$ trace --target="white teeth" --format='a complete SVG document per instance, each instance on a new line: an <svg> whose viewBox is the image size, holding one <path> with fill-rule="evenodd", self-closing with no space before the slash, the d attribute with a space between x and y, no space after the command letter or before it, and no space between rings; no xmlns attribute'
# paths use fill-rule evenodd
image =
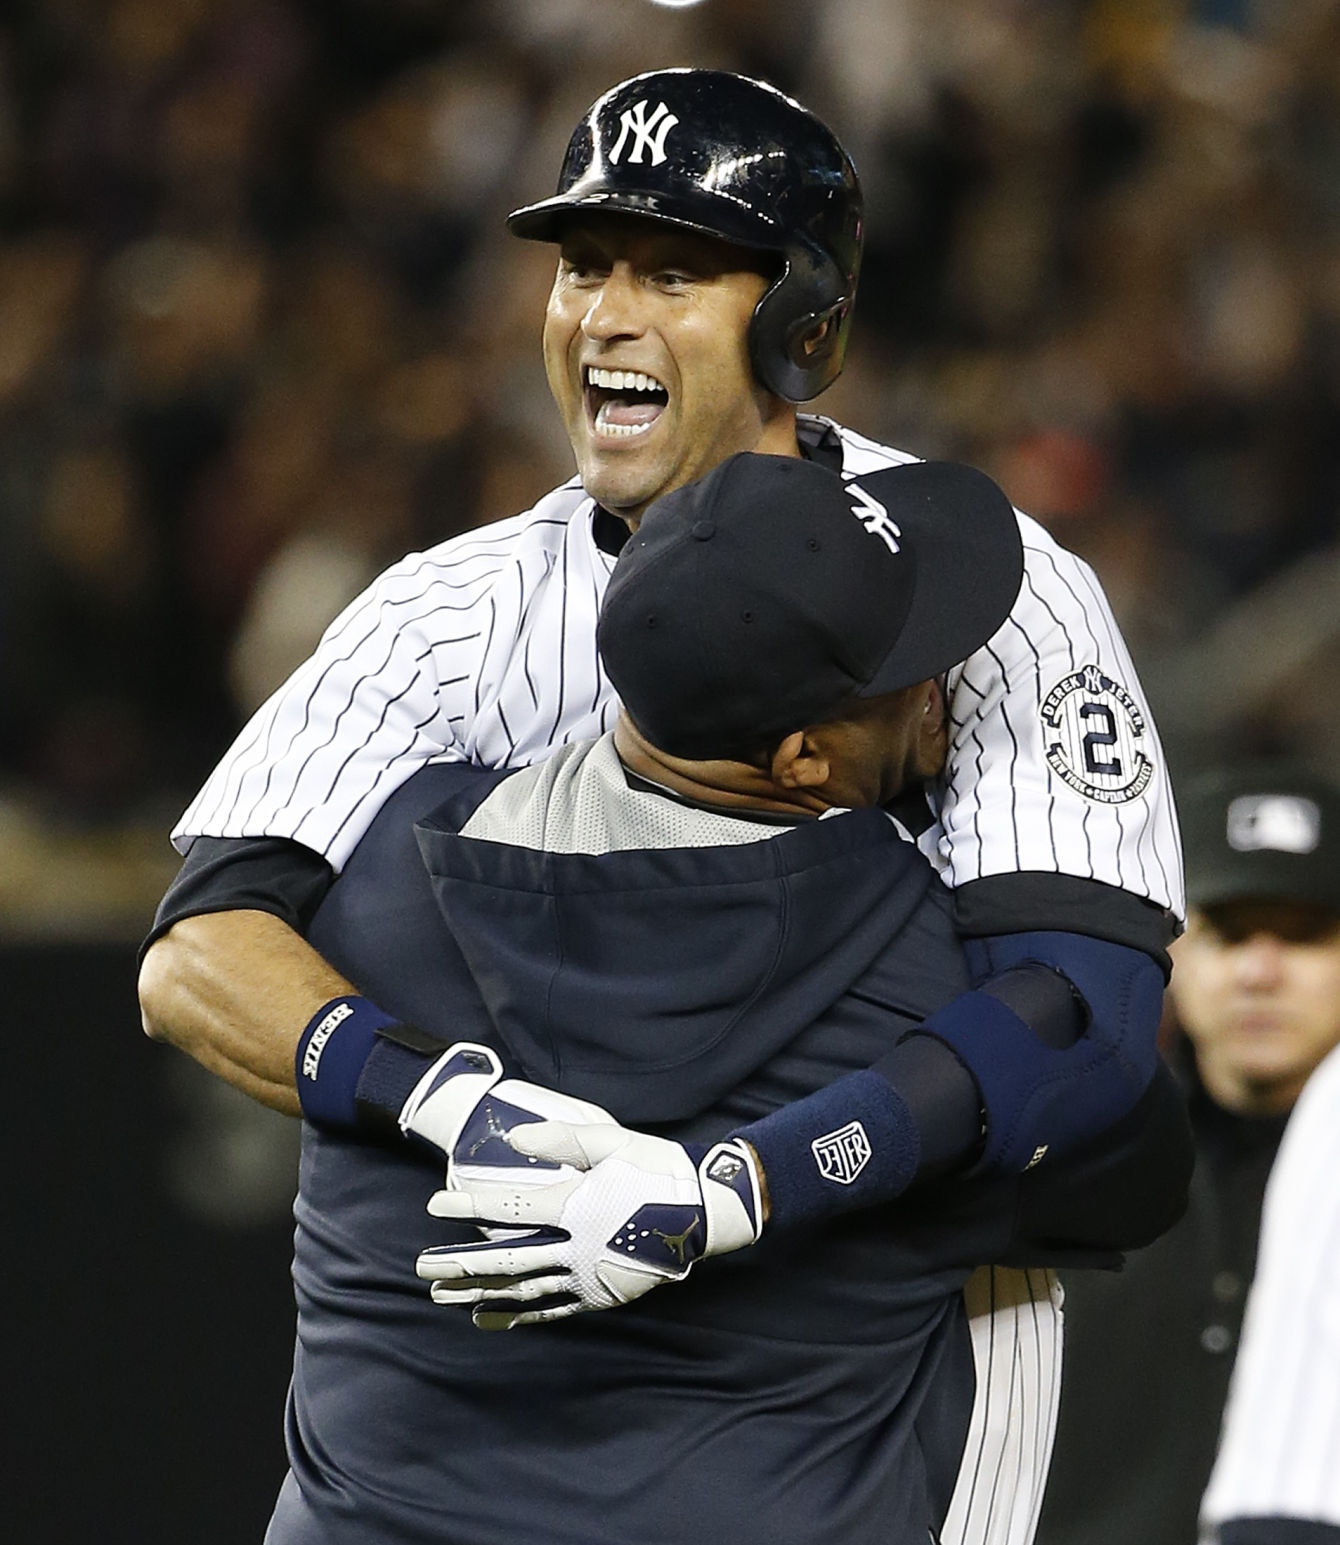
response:
<svg viewBox="0 0 1340 1545"><path fill-rule="evenodd" d="M614 391L664 391L665 389L656 377L640 372L610 370L588 366L586 372L587 385Z"/></svg>
<svg viewBox="0 0 1340 1545"><path fill-rule="evenodd" d="M636 424L612 423L607 421L606 414L607 404L603 404L595 416L595 425L600 434L607 437L633 437L646 433L656 421L652 420Z"/></svg>

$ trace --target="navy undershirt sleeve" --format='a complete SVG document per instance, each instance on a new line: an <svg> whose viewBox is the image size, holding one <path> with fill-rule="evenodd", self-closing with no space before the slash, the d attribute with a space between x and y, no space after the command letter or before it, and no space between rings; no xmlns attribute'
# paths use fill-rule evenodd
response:
<svg viewBox="0 0 1340 1545"><path fill-rule="evenodd" d="M231 910L256 910L275 914L297 932L304 932L309 920L334 881L334 871L325 858L301 844L281 837L231 838L200 837L195 840L157 910L153 926L140 948L141 961L147 948L178 921L194 915Z"/></svg>
<svg viewBox="0 0 1340 1545"><path fill-rule="evenodd" d="M1153 958L1124 946L1074 934L1010 934L975 943L968 953L978 985L932 1015L873 1066L738 1130L757 1150L766 1173L773 1222L795 1223L893 1198L914 1182L976 1163L983 1174L1019 1174L1050 1154L1055 1160L1089 1141L1132 1109L1151 1077L1162 975ZM1080 991L1073 975L1080 975L1091 997Z"/></svg>

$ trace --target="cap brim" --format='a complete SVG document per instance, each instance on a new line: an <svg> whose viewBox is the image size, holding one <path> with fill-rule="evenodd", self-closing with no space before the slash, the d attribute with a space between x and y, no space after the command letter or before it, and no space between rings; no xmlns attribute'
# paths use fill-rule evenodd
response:
<svg viewBox="0 0 1340 1545"><path fill-rule="evenodd" d="M853 481L887 506L916 557L916 580L911 606L897 642L860 695L871 696L891 692L941 674L967 659L997 632L1015 604L1023 578L1023 550L1017 515L1008 498L990 478L973 468L953 463L915 462L860 475Z"/></svg>
<svg viewBox="0 0 1340 1545"><path fill-rule="evenodd" d="M582 215L623 214L652 219L704 236L759 251L783 251L787 239L779 223L770 223L763 217L733 207L725 202L681 192L672 197L656 192L623 189L561 194L511 212L505 221L512 234L525 239L546 242L560 242L573 219Z"/></svg>
<svg viewBox="0 0 1340 1545"><path fill-rule="evenodd" d="M1330 868L1296 856L1271 852L1260 852L1248 855L1238 855L1233 862L1223 861L1206 869L1188 872L1186 892L1188 904L1201 909L1246 902L1312 904L1340 916L1340 883Z"/></svg>

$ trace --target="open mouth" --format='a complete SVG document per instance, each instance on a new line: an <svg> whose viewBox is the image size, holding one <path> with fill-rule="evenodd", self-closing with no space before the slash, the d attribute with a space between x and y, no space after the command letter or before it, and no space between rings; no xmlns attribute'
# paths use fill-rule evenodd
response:
<svg viewBox="0 0 1340 1545"><path fill-rule="evenodd" d="M646 433L654 424L668 403L668 391L655 377L642 372L610 370L588 365L584 371L584 382L590 419L599 435L615 438L632 438Z"/></svg>

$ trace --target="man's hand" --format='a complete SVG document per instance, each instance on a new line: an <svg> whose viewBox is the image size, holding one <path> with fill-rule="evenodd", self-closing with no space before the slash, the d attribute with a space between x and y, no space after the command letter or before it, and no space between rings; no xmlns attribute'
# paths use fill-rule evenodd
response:
<svg viewBox="0 0 1340 1545"><path fill-rule="evenodd" d="M566 1166L572 1178L556 1178L543 1185L516 1183L526 1172L455 1175L456 1190L439 1191L427 1205L433 1215L473 1222L487 1230L525 1231L483 1242L437 1247L424 1251L417 1260L418 1276L433 1283L432 1298L440 1304L471 1306L475 1323L485 1329L508 1329L629 1302L663 1283L682 1279L697 1259L742 1248L757 1241L764 1224L757 1161L746 1143L725 1140L695 1154L680 1144L610 1124L578 1125L556 1119L512 1128L505 1137L518 1165ZM561 1302L526 1307L559 1295Z"/></svg>
<svg viewBox="0 0 1340 1545"><path fill-rule="evenodd" d="M605 1108L520 1080L502 1078L502 1063L491 1049L475 1043L456 1043L439 1056L406 1100L398 1119L402 1131L436 1146L448 1158L445 1184L448 1189L502 1180L510 1187L549 1182L572 1176L558 1165L524 1153L508 1142L508 1134L526 1124L555 1121L576 1124L613 1122Z"/></svg>

